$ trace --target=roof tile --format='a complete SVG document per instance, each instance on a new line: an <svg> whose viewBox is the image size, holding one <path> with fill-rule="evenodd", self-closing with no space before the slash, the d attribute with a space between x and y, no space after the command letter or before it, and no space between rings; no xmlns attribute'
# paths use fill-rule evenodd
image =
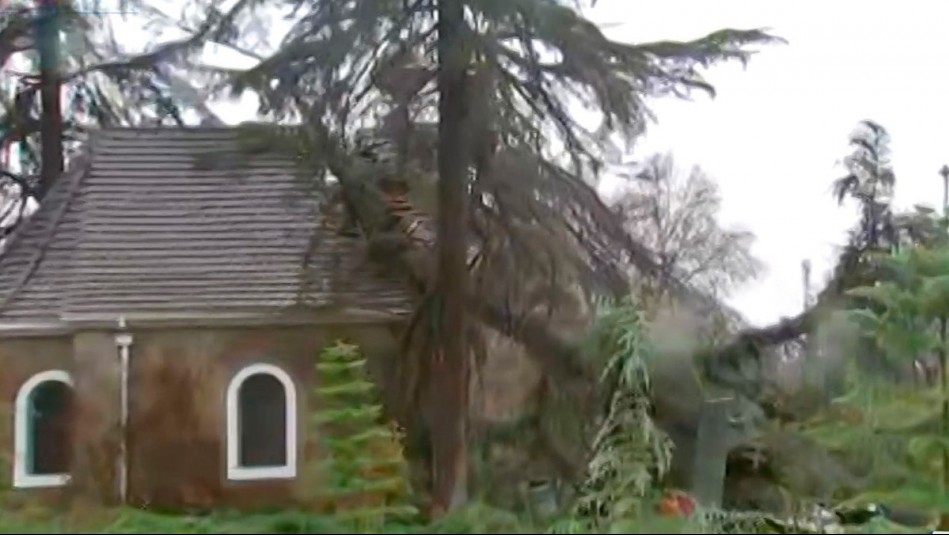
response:
<svg viewBox="0 0 949 535"><path fill-rule="evenodd" d="M410 308L406 284L369 263L362 239L342 237L328 222L319 196L305 184L293 159L261 155L236 168L205 169L200 162L208 156L236 150L237 130L226 128L171 129L103 129L93 134L87 165L80 161L55 184L44 203L11 240L0 259L0 320L51 320L66 315L116 315L147 312L278 310L294 307L342 306L382 312L403 313Z"/></svg>

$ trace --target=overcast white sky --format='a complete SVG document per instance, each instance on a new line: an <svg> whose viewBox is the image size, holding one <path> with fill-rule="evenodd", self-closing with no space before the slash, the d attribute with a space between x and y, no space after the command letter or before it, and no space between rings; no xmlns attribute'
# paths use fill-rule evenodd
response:
<svg viewBox="0 0 949 535"><path fill-rule="evenodd" d="M851 0L602 0L594 12L595 20L619 24L607 31L616 39L638 41L690 39L724 27L767 27L790 43L762 49L745 70L739 65L714 68L707 77L718 89L717 99L697 98L695 102L663 101L655 106L659 122L639 147L642 152L672 150L683 165L699 164L718 180L724 196L724 220L752 229L759 237L754 251L768 264L768 274L735 295L732 303L754 323L766 323L799 312L802 306L801 260L808 258L813 262L815 285L821 285L835 258L835 246L843 243L845 229L857 220L854 208L838 208L829 194L829 182L843 173L837 162L847 153L847 136L860 119L873 119L888 128L892 137L893 161L897 177L896 204L941 204L942 186L937 170L949 160L949 30L949 2L916 0L862 2Z"/></svg>
<svg viewBox="0 0 949 535"><path fill-rule="evenodd" d="M694 102L663 100L654 105L659 120L638 148L636 157L655 151L672 150L682 165L699 164L718 180L724 197L723 220L751 229L759 236L754 251L767 263L768 273L733 297L732 303L754 323L761 324L798 313L802 307L801 261L809 258L814 267L814 285L820 287L835 258L835 247L843 243L844 231L857 220L853 207L838 208L830 195L830 182L843 173L838 163L847 152L847 136L861 119L873 119L889 129L892 136L893 159L898 181L896 203L903 206L941 203L941 179L936 171L949 160L949 146L943 132L949 121L949 39L949 4L936 0L915 0L863 2L846 0L602 0L591 14L599 22L611 23L607 32L616 39L633 41L688 40L722 28L769 28L790 43L763 48L745 70L739 64L714 68L707 76L719 91L716 100L698 96ZM231 122L252 118L253 104L248 100L222 107Z"/></svg>

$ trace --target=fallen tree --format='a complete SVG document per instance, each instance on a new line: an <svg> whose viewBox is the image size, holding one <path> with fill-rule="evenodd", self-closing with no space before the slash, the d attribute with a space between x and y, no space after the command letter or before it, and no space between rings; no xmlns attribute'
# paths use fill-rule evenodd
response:
<svg viewBox="0 0 949 535"><path fill-rule="evenodd" d="M347 205L354 213L369 245L370 254L382 258L399 260L398 266L422 299L429 297L434 265L430 253L434 232L426 215L417 211L397 213L392 203L404 202L404 184L399 184L399 179L380 171L378 165L347 150L344 143L316 122L299 128L259 124L245 124L248 155L263 150L293 151L306 154L305 159L323 164L338 179ZM827 310L846 285L847 270L859 259L860 252L850 249L842 258L835 275L813 307L769 326L744 329L723 343L702 350L695 356L701 371L708 380L723 388L734 390L761 405L769 415L776 416L780 410L761 383L742 373L749 366L757 366L770 349L800 337L815 326L822 311ZM560 384L588 389L596 369L584 359L579 338L550 327L546 312L512 309L510 301L475 285L469 295L471 314L487 326L521 343L544 372ZM602 224L608 241L622 245L623 258L645 277L660 276L660 268L650 251L617 225ZM684 284L672 277L669 282L670 294L699 314L722 314L723 305L715 299ZM604 264L603 275L596 279L600 289L617 297L627 296L631 290L627 280ZM607 222L615 216L591 188L576 188L576 193L596 216ZM472 270L476 269L478 257L474 255Z"/></svg>

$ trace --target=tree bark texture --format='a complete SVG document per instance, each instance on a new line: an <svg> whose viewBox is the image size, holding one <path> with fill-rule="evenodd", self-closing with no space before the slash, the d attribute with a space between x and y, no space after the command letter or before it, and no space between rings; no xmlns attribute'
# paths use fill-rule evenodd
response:
<svg viewBox="0 0 949 535"><path fill-rule="evenodd" d="M467 501L467 448L468 376L469 360L466 340L467 284L467 231L466 186L469 165L464 134L464 126L467 113L465 86L467 63L463 0L441 0L438 4L438 48L439 68L437 80L439 96L438 185L438 287L441 304L441 312L438 324L438 349L432 357L429 400L434 403L430 429L432 438L434 487L433 513L437 515L456 508Z"/></svg>
<svg viewBox="0 0 949 535"><path fill-rule="evenodd" d="M37 24L37 37L36 41L39 53L42 114L40 123L41 149L41 160L40 179L35 192L38 199L42 199L53 183L64 170L63 142L63 126L61 96L59 9L59 0L39 0L40 14Z"/></svg>

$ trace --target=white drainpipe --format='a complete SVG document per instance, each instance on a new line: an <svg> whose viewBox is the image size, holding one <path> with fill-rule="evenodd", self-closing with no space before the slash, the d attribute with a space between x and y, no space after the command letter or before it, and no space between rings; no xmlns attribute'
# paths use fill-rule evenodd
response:
<svg viewBox="0 0 949 535"><path fill-rule="evenodd" d="M119 350L120 366L120 428L121 432L120 445L120 453L118 461L119 481L119 491L121 504L127 503L128 479L127 427L129 416L129 383L130 349L133 343L133 335L127 331L127 324L124 316L119 318L118 323L120 331L115 337L115 343Z"/></svg>

